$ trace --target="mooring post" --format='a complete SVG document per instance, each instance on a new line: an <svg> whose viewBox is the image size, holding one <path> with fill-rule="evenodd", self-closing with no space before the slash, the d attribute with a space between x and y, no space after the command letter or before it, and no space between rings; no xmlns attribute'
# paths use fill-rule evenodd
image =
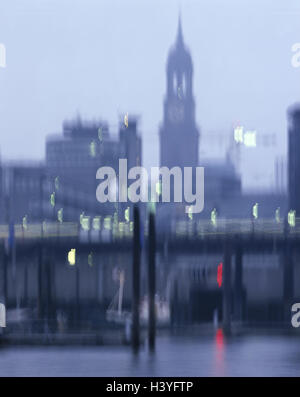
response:
<svg viewBox="0 0 300 397"><path fill-rule="evenodd" d="M79 330L80 326L81 319L80 306L80 274L79 263L76 263L75 270L75 286L76 292L75 290L76 299L75 297L76 306L75 310L76 316L76 326Z"/></svg>
<svg viewBox="0 0 300 397"><path fill-rule="evenodd" d="M37 307L38 319L42 321L43 315L43 308L42 289L42 271L43 253L43 249L42 242L41 240L39 244L38 242L38 250L37 277Z"/></svg>
<svg viewBox="0 0 300 397"><path fill-rule="evenodd" d="M242 311L243 305L243 252L241 242L238 240L237 242L235 256L235 269L234 292L234 316L236 321L242 321L243 317L243 309Z"/></svg>
<svg viewBox="0 0 300 397"><path fill-rule="evenodd" d="M223 328L225 333L229 334L231 330L231 251L230 244L228 240L226 240L224 250L224 260L223 283Z"/></svg>
<svg viewBox="0 0 300 397"><path fill-rule="evenodd" d="M2 274L2 278L3 282L2 283L3 292L2 294L3 302L0 302L7 306L8 302L8 298L7 281L7 270L8 258L8 254L6 251L5 245L4 242L1 246L1 250L3 265Z"/></svg>
<svg viewBox="0 0 300 397"><path fill-rule="evenodd" d="M28 265L27 260L25 260L24 267L24 300L23 298L24 306L27 307L28 305Z"/></svg>
<svg viewBox="0 0 300 397"><path fill-rule="evenodd" d="M283 309L284 313L283 314L283 318L286 323L290 322L291 307L293 303L294 293L294 269L292 249L288 239L286 237L283 258Z"/></svg>
<svg viewBox="0 0 300 397"><path fill-rule="evenodd" d="M155 300L156 278L156 271L155 267L156 265L155 261L156 251L155 221L154 213L153 215L152 211L149 215L149 232L148 255L148 283L149 303L149 333L148 335L149 349L153 351L155 348L156 322L155 313Z"/></svg>
<svg viewBox="0 0 300 397"><path fill-rule="evenodd" d="M140 240L140 219L139 210L136 205L134 208L134 217L133 215L134 223L133 248L133 265L132 274L133 278L132 287L132 346L135 351L137 351L139 347L140 343L140 329L139 315L140 293L140 257L141 253Z"/></svg>
<svg viewBox="0 0 300 397"><path fill-rule="evenodd" d="M3 293L4 305L6 305L6 309L7 309L8 303L8 274L9 254L9 248L7 243L6 245L4 241L3 244ZM10 219L10 208L9 196L6 195L4 198L5 214L5 224L9 225Z"/></svg>
<svg viewBox="0 0 300 397"><path fill-rule="evenodd" d="M48 258L45 263L45 269L44 267L46 281L45 279L46 289L46 314L45 319L47 324L47 328L49 328L49 324L51 324L52 316L52 287L51 266L51 262Z"/></svg>
<svg viewBox="0 0 300 397"><path fill-rule="evenodd" d="M38 258L37 265L37 314L38 320L42 320L44 316L43 308L42 281L42 273L43 259L44 237L43 214L43 175L40 175L39 180L39 207L40 205L39 211L40 215L41 229L40 241L38 243L38 250L37 254Z"/></svg>

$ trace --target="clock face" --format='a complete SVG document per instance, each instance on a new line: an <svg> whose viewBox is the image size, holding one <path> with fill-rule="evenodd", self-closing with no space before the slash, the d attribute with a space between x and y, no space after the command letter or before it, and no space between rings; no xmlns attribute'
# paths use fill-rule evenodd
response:
<svg viewBox="0 0 300 397"><path fill-rule="evenodd" d="M169 118L172 122L177 123L181 122L183 120L184 116L184 109L182 104L178 103L174 103L169 106L168 111Z"/></svg>

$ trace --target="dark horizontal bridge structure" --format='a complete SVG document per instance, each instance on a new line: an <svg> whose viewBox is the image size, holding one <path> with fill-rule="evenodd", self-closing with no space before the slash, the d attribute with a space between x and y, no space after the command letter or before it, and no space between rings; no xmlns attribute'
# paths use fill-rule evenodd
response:
<svg viewBox="0 0 300 397"><path fill-rule="evenodd" d="M128 222L128 229L126 233L120 233L118 226L107 230L105 236L101 234L101 230L85 230L77 223L55 223L28 225L26 229L19 225L14 225L14 237L11 236L7 225L0 226L0 241L2 241L2 273L6 277L13 247L17 253L17 258L29 258L33 256L38 258L38 272L37 283L44 277L41 273L43 268L42 262L51 254L51 260L67 261L68 252L74 248L78 254L90 254L129 253L134 258L136 249L140 250L149 249L149 238L152 233L156 234L155 252L163 253L167 252L173 255L221 254L223 258L223 278L222 291L223 312L222 319L225 332L230 332L232 319L240 323L243 319L243 254L277 254L282 258L283 268L283 311L286 322L290 313L290 305L294 296L294 271L293 258L295 254L300 252L300 231L298 219L294 228L283 222L279 223L265 219L259 222L240 220L226 220L214 225L207 221L188 221L173 225L169 233L152 232L141 226L138 233L141 238L133 237L134 228ZM42 293L39 285L38 290L39 297L38 306L42 305ZM76 283L79 283L79 274L76 273ZM4 298L7 293L4 287ZM139 258L135 266L139 266ZM6 240L10 241L7 248ZM47 279L44 285L48 285ZM232 269L234 273L232 278Z"/></svg>
<svg viewBox="0 0 300 397"><path fill-rule="evenodd" d="M244 254L249 253L255 254L266 253L283 253L287 249L291 250L294 252L300 252L300 236L258 236L250 235L240 236L207 236L203 238L191 238L162 237L162 240L157 240L156 249L157 252L163 252L167 243L168 252L187 254L204 254L223 253L226 245L229 244L231 251L235 251L237 247L241 248ZM104 252L108 253L113 252L129 252L132 248L132 243L131 239L127 238L121 241L103 242L82 242L67 238L60 237L60 239L50 238L39 239L17 243L17 251L23 254L30 254L40 245L49 250L55 250L55 255L67 254L70 249L75 249L81 253L87 253L92 252L99 253ZM147 238L143 241L147 244Z"/></svg>
<svg viewBox="0 0 300 397"><path fill-rule="evenodd" d="M251 221L244 221L240 224L229 220L223 222L221 227L212 227L208 221L201 221L197 224L193 222L186 222L187 230L178 232L176 230L165 232L156 231L157 237L156 249L158 252L164 250L166 246L170 252L187 254L192 253L223 253L225 245L229 244L233 252L238 247L242 249L243 253L277 253L284 252L287 248L295 252L300 252L300 227L291 227L273 222L261 222L257 225ZM23 229L21 225L15 225L15 239L18 251L31 253L33 248L41 244L46 248L55 249L56 253L68 252L69 249L74 248L81 252L124 252L132 250L133 232L128 230L126 235L114 234L110 230L107 237L102 239L100 231L83 231L79 223L63 223L53 222L48 224L42 233L42 224L29 225L27 230ZM9 229L7 225L0 225L0 240L9 239ZM148 238L147 232L141 236L141 244L146 244Z"/></svg>

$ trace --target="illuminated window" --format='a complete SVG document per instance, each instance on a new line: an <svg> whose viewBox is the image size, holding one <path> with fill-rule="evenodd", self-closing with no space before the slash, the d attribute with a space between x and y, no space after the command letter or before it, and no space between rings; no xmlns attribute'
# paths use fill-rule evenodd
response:
<svg viewBox="0 0 300 397"><path fill-rule="evenodd" d="M244 142L245 146L250 147L256 147L256 131L246 131L244 135Z"/></svg>

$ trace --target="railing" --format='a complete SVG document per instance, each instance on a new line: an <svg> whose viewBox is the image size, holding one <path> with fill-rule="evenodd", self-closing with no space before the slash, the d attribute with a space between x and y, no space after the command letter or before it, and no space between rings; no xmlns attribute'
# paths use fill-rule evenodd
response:
<svg viewBox="0 0 300 397"><path fill-rule="evenodd" d="M8 225L0 225L0 239L6 239L13 236L16 239L22 240L54 237L59 238L77 238L82 242L98 242L96 241L111 242L117 240L126 240L133 237L133 222L124 222L112 221L108 224L102 223L102 225L96 229L92 227L82 227L81 223L73 222L56 222L28 223L25 228L22 224L15 224L13 228L13 233ZM211 236L226 235L243 235L247 234L280 236L285 234L296 235L300 234L300 218L296 218L294 227L285 224L283 219L279 222L271 219L257 219L257 220L239 219L218 219L214 224L208 220L173 220L168 234L170 237L183 238L203 238ZM160 235L160 230L157 230L157 234ZM145 224L145 232L147 226Z"/></svg>

